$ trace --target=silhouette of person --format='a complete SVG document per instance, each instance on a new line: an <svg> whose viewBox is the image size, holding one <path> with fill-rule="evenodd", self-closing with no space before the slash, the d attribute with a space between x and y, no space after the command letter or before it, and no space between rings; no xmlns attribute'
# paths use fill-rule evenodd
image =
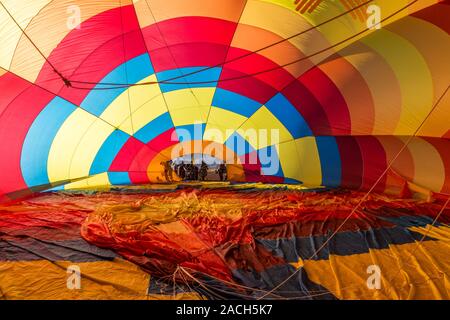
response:
<svg viewBox="0 0 450 320"><path fill-rule="evenodd" d="M183 161L179 167L179 169L178 173L179 177L183 180L185 180L186 176L186 167Z"/></svg>
<svg viewBox="0 0 450 320"><path fill-rule="evenodd" d="M192 168L192 164L191 163L187 163L185 168L186 172L186 180L192 180L193 172Z"/></svg>
<svg viewBox="0 0 450 320"><path fill-rule="evenodd" d="M173 164L172 160L169 160L167 163L167 168L168 172L169 182L173 182L173 169L172 164Z"/></svg>
<svg viewBox="0 0 450 320"><path fill-rule="evenodd" d="M201 181L205 181L208 171L208 167L205 162L202 161L200 168L200 172L199 173L200 179Z"/></svg>
<svg viewBox="0 0 450 320"><path fill-rule="evenodd" d="M193 180L198 180L199 178L199 169L197 165L193 165Z"/></svg>
<svg viewBox="0 0 450 320"><path fill-rule="evenodd" d="M181 164L177 163L175 164L173 169L176 174L179 175L179 169L180 165Z"/></svg>
<svg viewBox="0 0 450 320"><path fill-rule="evenodd" d="M220 181L224 181L226 180L227 172L226 164L225 163L221 163L219 166L218 171Z"/></svg>
<svg viewBox="0 0 450 320"><path fill-rule="evenodd" d="M164 170L164 176L166 181L168 182L172 182L173 180L173 170L171 165L171 161L172 160L159 163L163 166Z"/></svg>

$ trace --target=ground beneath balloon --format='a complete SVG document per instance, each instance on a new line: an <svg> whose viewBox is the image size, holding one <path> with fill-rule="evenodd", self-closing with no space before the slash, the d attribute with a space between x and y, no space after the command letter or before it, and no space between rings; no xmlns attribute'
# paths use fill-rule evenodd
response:
<svg viewBox="0 0 450 320"><path fill-rule="evenodd" d="M106 192L80 193L47 193L31 199L0 207L0 292L5 299L73 299L222 298L375 299L409 298L426 299L448 299L450 263L450 209L443 210L443 203L398 199L382 195L370 195L357 211L353 210L365 194L345 191L312 191L252 186L209 186L205 188L190 186L174 188L136 188ZM77 265L81 273L81 289L67 288L67 267Z"/></svg>

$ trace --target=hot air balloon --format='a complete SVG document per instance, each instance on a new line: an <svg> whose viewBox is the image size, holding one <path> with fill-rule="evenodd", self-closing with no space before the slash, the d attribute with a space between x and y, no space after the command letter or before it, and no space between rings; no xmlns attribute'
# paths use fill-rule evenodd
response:
<svg viewBox="0 0 450 320"><path fill-rule="evenodd" d="M297 298L301 299L392 298L448 298L449 247L450 141L450 42L450 1L424 0L311 1L289 0L148 0L98 1L0 0L0 227L0 264L14 266L0 276L0 292L15 298L95 298L103 283L120 283L129 290L110 289L104 298L144 298L150 295L218 298ZM90 276L88 292L67 291L64 280L45 292L31 289L12 290L22 262L29 264L29 276L50 267L62 280L73 261L84 265ZM195 183L186 190L176 169L172 172L173 161L196 158L213 160L222 165L228 183ZM406 261L400 268L410 276L406 280L394 273L381 292L365 286L369 270L398 268L395 256ZM180 287L169 294L160 294L168 276ZM408 256L418 245L427 256ZM349 282L357 286L345 291ZM425 277L436 279L431 286Z"/></svg>

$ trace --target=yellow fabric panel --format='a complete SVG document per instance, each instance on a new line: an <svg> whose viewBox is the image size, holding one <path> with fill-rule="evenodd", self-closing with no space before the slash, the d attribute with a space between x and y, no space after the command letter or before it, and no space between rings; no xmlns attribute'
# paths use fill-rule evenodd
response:
<svg viewBox="0 0 450 320"><path fill-rule="evenodd" d="M400 22L391 25L387 28L402 36L409 41L416 47L424 57L432 76L434 91L434 101L436 102L446 89L450 81L450 64L447 57L441 53L446 52L450 52L450 36L443 30L436 26L421 19L417 19L412 17L408 17ZM450 96L447 94L421 129L418 135L426 136L441 137L448 131L448 127L450 110Z"/></svg>
<svg viewBox="0 0 450 320"><path fill-rule="evenodd" d="M12 0L8 0L3 2L14 17L25 30L27 34L39 48L47 58L68 33L72 31L68 26L68 22L73 14L73 12L69 10L70 6L78 6L79 10L81 23L102 12L118 7L119 3L113 0L99 2L95 0L60 0L56 1L40 0L26 0L22 1ZM32 45L26 37L22 36L20 31L11 20L9 16L4 19L5 11L0 7L0 39L2 43L2 49L0 52L0 67L10 59L11 65L7 65L11 71L32 82L36 79L45 61ZM122 6L131 4L131 0L122 0ZM6 28L2 28L2 23L6 23ZM4 45L6 41L7 46Z"/></svg>
<svg viewBox="0 0 450 320"><path fill-rule="evenodd" d="M151 10L145 0L133 0L133 5L134 5L139 24L141 28L144 28L155 23L156 22L152 13L153 10Z"/></svg>
<svg viewBox="0 0 450 320"><path fill-rule="evenodd" d="M313 12L306 12L301 15L305 16L314 25L320 24L324 21L346 12L350 9L343 5L342 1L322 1ZM394 1L390 0L373 0L369 5L376 5L380 7L382 16L381 17L382 19L386 18L413 1L414 0L398 0ZM386 22L390 23L400 19L405 16L412 13L427 7L438 2L438 0L423 0L413 4L406 9L386 21ZM365 19L367 14L366 8L362 8L354 11L354 12L358 18L357 21L351 21L350 18L354 13L350 13L344 18L346 23L340 22L342 24L346 24L348 29L365 28L367 24L359 18ZM299 14L302 14L297 9L299 2L288 0L260 0L262 1L276 4ZM353 1L343 0L350 4L353 8L366 1Z"/></svg>
<svg viewBox="0 0 450 320"><path fill-rule="evenodd" d="M311 13L300 14L296 9L297 5L295 1L285 0L263 0L264 5L261 5L259 9L270 6L272 10L262 10L263 14L258 16L258 11L253 12L257 19L262 20L267 19L270 15L269 11L273 11L276 16L283 15L289 23L295 19L306 21L301 24L285 24L289 31L284 37L288 37L312 26L315 26L323 22L339 15L346 11L345 7L339 2L323 2ZM358 20L352 19L350 14L342 17L317 28L316 30L307 32L307 34L294 38L297 41L302 38L309 41L308 45L318 43L318 39L323 38L327 40L316 48L308 48L306 52L309 54L314 53L349 37L366 28L365 24ZM361 35L345 44L328 51L317 56L311 59L316 63L331 55L339 49L345 46L361 37ZM271 25L271 28L265 28L269 30L277 30L276 26ZM249 0L249 3L254 2L258 2L261 0ZM304 45L299 48L306 48Z"/></svg>
<svg viewBox="0 0 450 320"><path fill-rule="evenodd" d="M128 92L126 91L118 96L103 112L100 116L101 118L110 123L116 127L120 125L125 132L131 135L133 134L132 129L130 118L130 104L128 101Z"/></svg>
<svg viewBox="0 0 450 320"><path fill-rule="evenodd" d="M140 85L136 86L132 86L117 97L103 112L100 117L125 132L132 135L149 122L165 112L167 112L167 108L158 85ZM157 79L155 75L151 75L137 83L156 81ZM132 122L130 119L130 112L131 116Z"/></svg>
<svg viewBox="0 0 450 320"><path fill-rule="evenodd" d="M172 119L175 126L179 126L206 122L207 116L211 105L215 90L215 88L211 88L192 88L171 91L163 94L165 99Z"/></svg>
<svg viewBox="0 0 450 320"><path fill-rule="evenodd" d="M194 124L204 123L206 120L209 108L209 106L195 106L193 107L186 107L178 109L171 109L170 114L173 121L174 126L180 126Z"/></svg>
<svg viewBox="0 0 450 320"><path fill-rule="evenodd" d="M311 28L312 26L305 18L298 14L278 5L266 1L256 0L248 0L240 20L240 24L245 24L267 30L275 34L284 39L289 37L304 30ZM329 46L327 39L318 31L314 29L307 33L289 40L297 48L306 55L312 54L321 50ZM317 63L329 56L333 51L310 58L312 62ZM240 46L242 42L237 37L236 40ZM242 32L238 27L237 33ZM235 46L234 39L231 46Z"/></svg>
<svg viewBox="0 0 450 320"><path fill-rule="evenodd" d="M210 106L215 92L215 87L206 87L204 88L190 88L171 91L164 93L168 106L175 109L179 109L180 108L200 105L201 106Z"/></svg>
<svg viewBox="0 0 450 320"><path fill-rule="evenodd" d="M402 100L401 117L394 133L397 135L410 135L417 129L432 107L433 101L433 91L431 75L428 67L423 57L411 43L399 36L385 29L380 29L374 34L361 40L381 55L389 64L397 76L401 91Z"/></svg>
<svg viewBox="0 0 450 320"><path fill-rule="evenodd" d="M291 141L285 142L277 145L277 150L281 166L285 177L303 181L302 179L305 178L301 175L301 171L299 165L298 156L297 145L296 141L292 140Z"/></svg>
<svg viewBox="0 0 450 320"><path fill-rule="evenodd" d="M450 52L450 35L439 27L433 24L418 18L412 17L405 17L404 19L388 26L387 29L409 41L418 51L423 57L427 65L432 76L434 90L435 100L439 98L445 90L450 82L450 64L447 56L442 52Z"/></svg>
<svg viewBox="0 0 450 320"><path fill-rule="evenodd" d="M431 226L430 224L423 227L410 227L409 230L425 235L432 238L437 239L448 244L450 244L450 226L443 225L441 226Z"/></svg>
<svg viewBox="0 0 450 320"><path fill-rule="evenodd" d="M118 128L126 132L131 129L131 125L132 123L132 128L135 133L150 122L167 111L168 109L165 102L164 98L162 94L160 94L137 108L132 113L132 121L131 123L129 116Z"/></svg>
<svg viewBox="0 0 450 320"><path fill-rule="evenodd" d="M299 169L299 178L305 185L316 186L321 185L322 181L322 176L319 153L317 146L316 139L313 137L303 137L295 140L297 149L298 157L296 160L298 164L297 165Z"/></svg>
<svg viewBox="0 0 450 320"><path fill-rule="evenodd" d="M1 292L5 294L7 299L131 299L145 299L150 276L137 266L121 259L115 259L114 261L80 262L59 261L54 263L46 260L10 262L0 262L0 284ZM67 288L67 268L70 264L80 267L81 277L81 290L71 290Z"/></svg>
<svg viewBox="0 0 450 320"><path fill-rule="evenodd" d="M55 299L60 300L73 299L94 300L107 299L111 300L134 299L138 300L145 299L200 299L197 293L182 293L175 296L154 294L147 295L150 276L136 265L116 257L115 261L79 262L60 261L53 263L44 260L32 261L17 261L0 262L0 297L8 299L33 299L42 300ZM67 288L67 267L71 265L79 266L81 273L81 290L71 290Z"/></svg>
<svg viewBox="0 0 450 320"><path fill-rule="evenodd" d="M340 299L449 299L450 280L448 276L450 272L449 244L441 241L424 241L416 252L412 254L416 247L416 243L397 245L390 245L389 249L372 249L367 253L343 256L331 255L328 260L304 260L304 267L310 280L323 286ZM377 290L370 289L366 286L369 275L366 269L371 265L378 265L381 271L381 288Z"/></svg>
<svg viewBox="0 0 450 320"><path fill-rule="evenodd" d="M415 173L412 183L422 187L426 187L426 189L436 192L440 192L445 182L445 168L440 153L429 143L422 139L418 138L412 140L408 145L408 149L413 157ZM406 143L407 138L401 138Z"/></svg>
<svg viewBox="0 0 450 320"><path fill-rule="evenodd" d="M292 135L289 132L279 120L264 106L262 106L250 117L241 126L237 131L242 137L248 141L251 146L257 150L269 146L293 139ZM256 135L256 139L248 139L248 135L246 133L252 133L253 131ZM278 136L272 136L272 131L277 132ZM279 140L273 140L278 137ZM250 134L253 138L254 136Z"/></svg>
<svg viewBox="0 0 450 320"><path fill-rule="evenodd" d="M78 108L66 120L59 130L52 143L49 154L47 167L50 182L83 177L87 177L92 163L98 151L104 142L115 129L108 124L83 110Z"/></svg>
<svg viewBox="0 0 450 320"><path fill-rule="evenodd" d="M205 140L209 140L217 142L222 144L226 141L233 132L235 130L247 119L246 117L230 111L212 106L210 109L209 114L208 121L205 128L205 132L204 136ZM217 132L217 134L214 133Z"/></svg>
<svg viewBox="0 0 450 320"><path fill-rule="evenodd" d="M374 121L372 134L382 135L391 134L395 131L401 115L402 101L400 85L396 75L385 59L365 45L359 42L357 42L339 52L344 58L356 68L361 77L363 77L370 91L374 107Z"/></svg>
<svg viewBox="0 0 450 320"><path fill-rule="evenodd" d="M249 0L248 6L255 2L261 2L267 5L275 5L286 12L283 15L288 23L281 21L279 25L289 26L290 34L284 37L290 36L298 32L307 28L297 23L295 27L289 23L294 18L288 17L288 12L291 16L296 15L308 21L311 25L316 26L349 10L339 1L322 1L316 9L311 13L300 14L296 9L298 5L295 1L287 0ZM348 14L323 25L317 28L325 39L333 45L351 37L362 31L367 30L367 23L366 21L369 16L364 9L357 9L356 13L360 19L352 18L352 14ZM371 3L379 6L382 20L397 12L411 1L407 0L376 0ZM396 14L382 23L382 28L406 16L412 12L422 9L437 1L435 0L427 0L422 2L420 1L407 9ZM325 53L320 54L311 60L318 62L337 51L374 32L374 30L369 30L364 33L353 38ZM278 16L282 15L274 7L271 14L268 10L261 10L259 20L265 19L269 21L273 19L272 15ZM317 42L318 36L312 32L308 32L307 37L311 42ZM357 2L353 1L352 7L357 7ZM254 15L258 17L258 11L254 11ZM272 30L277 30L275 27L265 29ZM321 46L322 50L327 46ZM314 48L313 52L319 51ZM259 6L264 8L264 5ZM302 38L303 36L297 37Z"/></svg>
<svg viewBox="0 0 450 320"><path fill-rule="evenodd" d="M2 44L2 48L0 51L0 66L5 69L9 70L17 44L22 36L22 32L16 25L5 10L0 5L0 39ZM24 0L19 3L15 0L3 0L2 2L21 27L22 29L26 28L36 14L46 5L51 1L47 0ZM34 55L38 57L38 52L30 51L29 56L30 60ZM43 62L43 57L40 58L41 66Z"/></svg>
<svg viewBox="0 0 450 320"><path fill-rule="evenodd" d="M174 296L175 295L155 294L149 294L147 299L150 300L205 300L204 298L195 292L185 292L183 293L178 293Z"/></svg>
<svg viewBox="0 0 450 320"><path fill-rule="evenodd" d="M350 13L338 19L318 27L318 31L327 39L329 43L333 45L350 37L365 29L366 29L366 23L361 21L358 19L353 19ZM343 13L348 10L337 0L332 3L325 1L320 4L312 13L307 13L303 14L304 18L313 25L317 25L325 21L335 17ZM364 35L361 35L350 40L346 43L335 48L329 51L329 55L341 48L346 46L362 37ZM292 11L297 6L293 0L290 5ZM286 2L286 0L277 0L282 2ZM356 4L351 5L356 7Z"/></svg>
<svg viewBox="0 0 450 320"><path fill-rule="evenodd" d="M105 171L105 173L98 174L85 179L84 179L64 185L64 189L67 190L84 190L92 188L97 190L98 189L109 189L110 185L111 185L108 176L108 175Z"/></svg>

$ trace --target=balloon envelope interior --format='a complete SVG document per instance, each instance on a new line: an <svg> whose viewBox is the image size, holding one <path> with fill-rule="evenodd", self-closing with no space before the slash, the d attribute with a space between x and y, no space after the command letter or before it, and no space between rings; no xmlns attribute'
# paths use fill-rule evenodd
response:
<svg viewBox="0 0 450 320"><path fill-rule="evenodd" d="M189 286L173 287L170 294L186 297L357 298L448 298L448 279L441 276L450 273L448 234L449 213L445 201L450 192L450 2L446 0L299 1L295 0L71 0L1 0L0 17L0 271L0 292L15 298L97 298L100 291L108 298L139 298L169 295L153 277L170 278ZM371 291L366 287L367 267L375 260L388 270L403 270L404 278L388 275L385 291ZM89 277L82 281L85 291L66 291L66 268L76 262ZM228 183L200 183L183 187L187 174L182 163L193 163L210 180L228 180ZM49 287L17 282L19 272L29 279L38 274ZM420 241L427 256L416 256L414 246ZM419 196L435 202L400 200ZM113 190L91 196L88 191ZM349 292L342 289L349 284L358 286ZM429 286L425 275L438 279ZM202 286L196 286L191 277L202 280Z"/></svg>

